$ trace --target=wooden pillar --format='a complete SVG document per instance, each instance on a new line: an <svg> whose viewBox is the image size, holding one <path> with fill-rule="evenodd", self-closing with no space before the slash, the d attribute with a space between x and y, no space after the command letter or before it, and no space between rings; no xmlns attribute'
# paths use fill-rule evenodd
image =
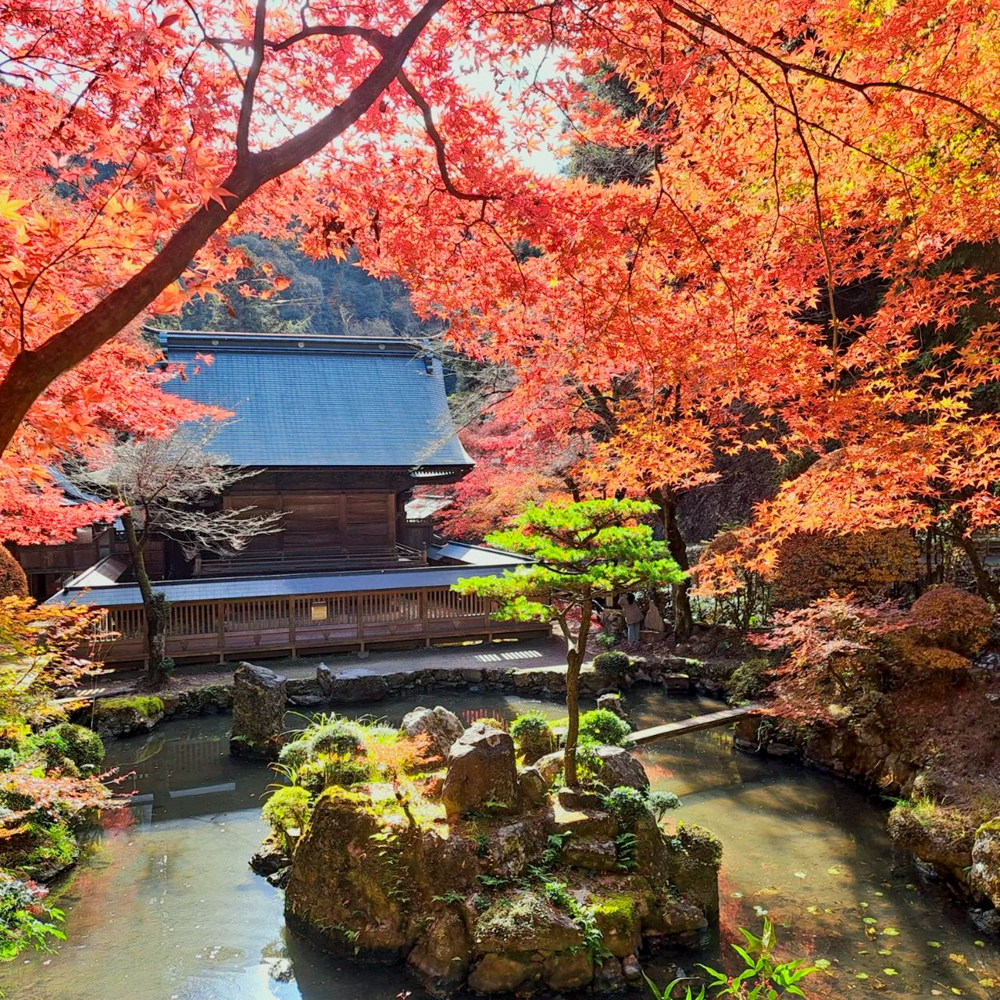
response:
<svg viewBox="0 0 1000 1000"><path fill-rule="evenodd" d="M418 611L422 624L422 630L424 637L425 647L430 647L431 643L429 622L428 615L428 608L427 591L423 589L418 592Z"/></svg>
<svg viewBox="0 0 1000 1000"><path fill-rule="evenodd" d="M364 635L363 595L359 593L355 593L355 599L357 630L357 634L360 645L360 651L364 652L365 648Z"/></svg>
<svg viewBox="0 0 1000 1000"><path fill-rule="evenodd" d="M224 605L224 601L216 601L218 648L219 663L225 662L225 628Z"/></svg>
<svg viewBox="0 0 1000 1000"><path fill-rule="evenodd" d="M294 612L294 597L289 597L288 602L288 631L289 645L291 650L291 654L294 658L297 654L296 647L296 634Z"/></svg>

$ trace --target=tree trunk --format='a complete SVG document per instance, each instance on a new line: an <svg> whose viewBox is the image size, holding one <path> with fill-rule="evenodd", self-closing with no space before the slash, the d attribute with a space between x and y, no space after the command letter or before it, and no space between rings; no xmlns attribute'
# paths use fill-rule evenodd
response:
<svg viewBox="0 0 1000 1000"><path fill-rule="evenodd" d="M686 574L690 568L686 544L677 521L676 502L663 491L659 491L656 499L660 505L665 537L671 557ZM691 580L689 576L681 583L673 586L674 630L676 638L682 640L688 638L693 630L693 614L690 601Z"/></svg>
<svg viewBox="0 0 1000 1000"><path fill-rule="evenodd" d="M996 607L1000 607L1000 586L985 567L973 539L962 534L956 539L959 545L967 556L979 594Z"/></svg>
<svg viewBox="0 0 1000 1000"><path fill-rule="evenodd" d="M571 787L579 785L579 779L576 754L579 729L579 678L588 640L592 613L590 587L584 591L581 614L581 623L575 644L569 644L567 650L566 700L568 720L564 758L564 770L566 784Z"/></svg>
<svg viewBox="0 0 1000 1000"><path fill-rule="evenodd" d="M146 629L148 652L148 680L153 687L159 687L167 680L168 674L165 663L166 658L166 616L165 602L160 594L154 593L145 564L143 547L138 538L131 512L127 511L121 515L135 576L142 597L146 621Z"/></svg>

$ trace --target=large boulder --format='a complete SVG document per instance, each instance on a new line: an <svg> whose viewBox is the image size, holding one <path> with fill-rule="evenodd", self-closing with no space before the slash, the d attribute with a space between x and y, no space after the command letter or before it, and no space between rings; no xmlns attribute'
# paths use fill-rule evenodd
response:
<svg viewBox="0 0 1000 1000"><path fill-rule="evenodd" d="M430 922L423 936L409 954L406 960L413 970L433 992L446 993L458 987L466 980L471 960L471 946L465 924L458 912L453 907L448 907Z"/></svg>
<svg viewBox="0 0 1000 1000"><path fill-rule="evenodd" d="M583 930L570 914L554 905L540 890L521 888L494 897L492 903L480 916L473 929L474 952L478 955L489 953L529 953L540 952L553 953L582 948L584 941Z"/></svg>
<svg viewBox="0 0 1000 1000"><path fill-rule="evenodd" d="M515 990L530 977L532 971L530 962L517 957L494 953L488 953L480 959L468 977L468 986L473 992L485 994L498 993L509 993Z"/></svg>
<svg viewBox="0 0 1000 1000"><path fill-rule="evenodd" d="M267 668L243 661L234 673L233 726L230 741L230 754L249 758L271 760L276 759L284 740L284 716L286 709L286 679Z"/></svg>
<svg viewBox="0 0 1000 1000"><path fill-rule="evenodd" d="M631 787L641 791L649 788L649 779L642 764L628 751L620 747L602 746L596 750L596 759L594 763L594 779L609 789L622 786Z"/></svg>
<svg viewBox="0 0 1000 1000"><path fill-rule="evenodd" d="M449 817L456 817L466 813L478 811L496 812L516 810L518 799L518 782L514 742L509 734L493 727L478 723L466 730L451 748L448 759L448 771L442 790L442 802Z"/></svg>
<svg viewBox="0 0 1000 1000"><path fill-rule="evenodd" d="M317 799L309 823L295 850L291 876L285 894L285 914L288 925L310 937L326 950L376 961L394 961L405 956L410 943L407 898L409 873L420 870L420 844L414 836L395 830L392 847L380 851L371 837L386 834L370 796L331 786Z"/></svg>
<svg viewBox="0 0 1000 1000"><path fill-rule="evenodd" d="M457 715L441 706L432 709L424 707L415 708L404 716L401 727L408 737L424 744L422 752L423 762L427 764L442 762L446 759L453 744L463 735L465 728Z"/></svg>
<svg viewBox="0 0 1000 1000"><path fill-rule="evenodd" d="M972 853L972 864L969 876L970 885L975 890L990 899L994 906L1000 909L1000 817L982 825L976 833Z"/></svg>

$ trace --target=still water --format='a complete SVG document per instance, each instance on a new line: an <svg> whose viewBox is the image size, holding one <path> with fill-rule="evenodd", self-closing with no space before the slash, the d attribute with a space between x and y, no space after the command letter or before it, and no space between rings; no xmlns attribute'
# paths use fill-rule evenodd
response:
<svg viewBox="0 0 1000 1000"><path fill-rule="evenodd" d="M263 765L237 761L228 756L228 716L169 723L149 736L120 741L109 746L109 763L119 766L136 792L129 818L111 822L95 841L87 857L55 896L67 915L67 939L54 954L22 958L0 970L0 986L12 1000L390 1000L404 990L422 995L400 968L358 966L322 955L284 931L281 893L250 872L246 862L267 832L258 812L271 775ZM721 939L732 940L739 925L759 929L765 913L777 924L782 953L820 959L827 968L807 984L810 997L863 997L874 991L884 996L1000 998L1000 954L995 943L976 930L943 886L926 880L904 853L895 851L885 833L885 805L838 781L797 767L735 754L727 732L698 733L647 748L642 754L654 787L678 792L683 804L672 818L709 826L723 842ZM565 713L559 703L444 690L425 703L446 705L470 722L486 713L506 718L533 707L555 717ZM709 700L669 698L658 692L631 697L630 706L639 727L687 717L720 707ZM370 714L396 721L415 704L408 700L351 706L351 715ZM681 959L719 964L721 951L716 941L701 955ZM669 976L666 967L653 969L656 979Z"/></svg>

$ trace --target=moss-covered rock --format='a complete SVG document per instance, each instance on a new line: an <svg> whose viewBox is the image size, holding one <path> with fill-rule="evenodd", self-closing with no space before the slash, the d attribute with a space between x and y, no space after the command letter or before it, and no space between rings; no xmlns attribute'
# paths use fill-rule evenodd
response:
<svg viewBox="0 0 1000 1000"><path fill-rule="evenodd" d="M459 986L465 981L472 959L471 943L465 922L454 907L447 907L430 921L429 925L407 957L408 965L433 992L447 992Z"/></svg>
<svg viewBox="0 0 1000 1000"><path fill-rule="evenodd" d="M540 890L518 888L496 897L488 909L481 914L473 929L473 941L476 954L495 952L558 952L583 946L583 932L573 917L550 902Z"/></svg>
<svg viewBox="0 0 1000 1000"><path fill-rule="evenodd" d="M315 803L307 829L297 845L285 902L286 917L290 925L316 939L324 948L373 960L391 961L403 958L412 940L406 905L419 850L412 832L402 827L384 827L368 796L332 786Z"/></svg>
<svg viewBox="0 0 1000 1000"><path fill-rule="evenodd" d="M488 953L478 960L468 977L468 986L473 992L487 994L513 992L532 976L532 967L530 959L493 953Z"/></svg>
<svg viewBox="0 0 1000 1000"><path fill-rule="evenodd" d="M970 884L975 891L987 897L996 908L1000 909L1000 816L980 826L976 833L972 851L972 864L970 872Z"/></svg>
<svg viewBox="0 0 1000 1000"><path fill-rule="evenodd" d="M708 923L704 902L717 908L718 844L705 832L683 828L668 841L645 804L626 820L607 810L606 794L597 786L546 791L499 804L491 799L473 812L445 807L422 792L427 780L395 771L391 781L328 788L315 800L301 837L286 845L292 853L286 900L287 925L329 950L366 961L405 960L431 991L440 995L464 988L480 993L617 988L624 983L621 959L629 959L633 981L644 939L694 944ZM481 727L471 747L509 739L506 733ZM297 811L305 799L300 789L285 796ZM504 775L514 748L503 746ZM300 818L277 816L281 830ZM671 881L676 867L680 883Z"/></svg>
<svg viewBox="0 0 1000 1000"><path fill-rule="evenodd" d="M641 916L641 898L632 893L617 892L593 897L588 901L588 906L602 935L604 946L616 957L623 958L636 952L640 948L642 923Z"/></svg>
<svg viewBox="0 0 1000 1000"><path fill-rule="evenodd" d="M96 702L93 709L93 728L104 736L119 737L150 731L164 715L164 703L160 697L136 695L132 696L101 699Z"/></svg>
<svg viewBox="0 0 1000 1000"><path fill-rule="evenodd" d="M717 919L719 914L718 872L721 864L722 848L721 842L708 830L700 826L679 823L674 838L668 843L669 855L669 880L680 895L700 908L709 919Z"/></svg>
<svg viewBox="0 0 1000 1000"><path fill-rule="evenodd" d="M890 813L888 827L890 835L897 844L940 871L964 879L964 872L972 863L972 852L975 833L967 817L958 810L938 805L926 799L898 803Z"/></svg>

